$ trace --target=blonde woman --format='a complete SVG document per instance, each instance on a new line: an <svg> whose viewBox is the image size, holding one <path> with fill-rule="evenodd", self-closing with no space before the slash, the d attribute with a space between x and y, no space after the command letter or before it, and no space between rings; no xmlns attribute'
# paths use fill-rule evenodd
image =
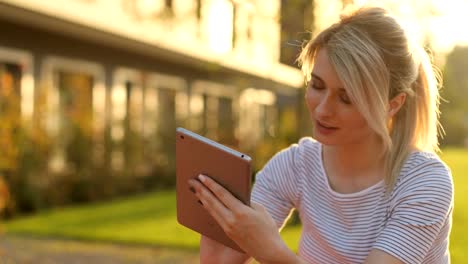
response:
<svg viewBox="0 0 468 264"><path fill-rule="evenodd" d="M206 237L202 237L200 256L202 263L243 263L253 258L262 263L450 263L450 257L448 248L453 206L453 185L449 168L437 157L438 109L439 98L436 78L427 55L422 49L411 46L401 27L383 8L367 7L355 10L342 16L340 21L319 34L305 46L299 58L308 82L305 99L314 125L314 138L305 138L275 155L257 175L252 194L252 207L245 206L208 177L201 175L198 181L189 182L204 206L235 242L245 251L245 255L224 246ZM298 210L303 228L297 255L290 251L277 233L293 209Z"/></svg>

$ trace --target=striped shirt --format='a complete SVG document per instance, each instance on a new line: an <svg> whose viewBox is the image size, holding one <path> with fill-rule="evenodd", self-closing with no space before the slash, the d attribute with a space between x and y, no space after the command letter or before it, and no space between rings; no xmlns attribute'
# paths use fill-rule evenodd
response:
<svg viewBox="0 0 468 264"><path fill-rule="evenodd" d="M415 152L410 155L403 166L394 188L390 195L386 195L384 180L357 193L345 194L332 191L324 170L322 158L322 144L310 138L302 138L300 142L276 154L257 175L252 194L252 201L264 205L279 227L285 222L292 209L297 209L302 223L302 230L298 254L309 263L363 263L371 249L378 249L386 252L406 263L450 263L450 257L448 248L453 206L453 185L450 170L435 154L424 152Z"/></svg>

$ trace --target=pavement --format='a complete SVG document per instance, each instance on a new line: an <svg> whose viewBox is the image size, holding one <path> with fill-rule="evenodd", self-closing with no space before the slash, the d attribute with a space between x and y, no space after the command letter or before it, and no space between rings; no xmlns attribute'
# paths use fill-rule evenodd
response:
<svg viewBox="0 0 468 264"><path fill-rule="evenodd" d="M48 239L3 235L0 239L0 264L8 264L12 263L27 264L119 264L151 264L155 263L168 264L176 264L180 263L185 264L199 263L198 252L177 249L148 246L112 244L92 242L58 239Z"/></svg>

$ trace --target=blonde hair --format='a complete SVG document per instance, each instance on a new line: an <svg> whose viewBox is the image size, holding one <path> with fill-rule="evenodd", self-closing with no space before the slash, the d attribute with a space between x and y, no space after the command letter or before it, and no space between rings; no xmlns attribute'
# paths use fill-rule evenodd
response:
<svg viewBox="0 0 468 264"><path fill-rule="evenodd" d="M393 189L403 164L413 148L424 151L434 152L438 150L439 106L438 77L424 48L411 45L403 29L398 23L385 9L378 7L363 7L341 15L340 21L323 31L306 44L299 56L298 61L308 81L310 80L315 57L319 49L323 48L327 50L329 61L334 67L345 87L353 103L382 141L385 164L385 180L388 192ZM406 93L406 100L401 108L389 122L388 115L389 101L400 93Z"/></svg>

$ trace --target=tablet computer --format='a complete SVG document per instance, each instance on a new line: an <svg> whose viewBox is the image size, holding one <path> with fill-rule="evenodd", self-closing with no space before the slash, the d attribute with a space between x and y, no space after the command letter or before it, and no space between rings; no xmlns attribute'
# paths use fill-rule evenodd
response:
<svg viewBox="0 0 468 264"><path fill-rule="evenodd" d="M199 174L207 175L231 192L236 197L246 205L250 205L251 177L251 157L183 128L177 128L176 133L176 188L177 210L177 219L180 224L236 250L242 251L235 242L228 237L217 223L198 201L197 197L189 189L188 179L196 179Z"/></svg>

